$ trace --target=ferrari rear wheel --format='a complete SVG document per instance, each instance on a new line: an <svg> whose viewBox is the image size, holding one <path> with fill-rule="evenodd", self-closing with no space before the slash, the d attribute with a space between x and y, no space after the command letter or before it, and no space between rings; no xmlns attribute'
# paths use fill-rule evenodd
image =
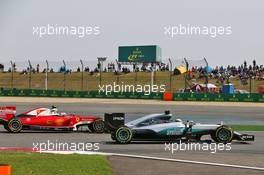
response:
<svg viewBox="0 0 264 175"><path fill-rule="evenodd" d="M96 132L97 133L103 133L105 130L105 122L101 119L99 119L95 121L92 123L92 131Z"/></svg>
<svg viewBox="0 0 264 175"><path fill-rule="evenodd" d="M117 143L126 144L130 143L132 139L133 135L132 131L129 127L123 126L119 128L118 128L115 133L115 141L116 139Z"/></svg>
<svg viewBox="0 0 264 175"><path fill-rule="evenodd" d="M233 136L233 132L232 128L231 128L227 126L220 126L220 128L219 126L213 134L212 139L218 143L228 143L232 141Z"/></svg>
<svg viewBox="0 0 264 175"><path fill-rule="evenodd" d="M21 131L23 126L22 122L18 119L16 118L12 118L14 119L9 120L7 125L8 131L13 133L17 133Z"/></svg>

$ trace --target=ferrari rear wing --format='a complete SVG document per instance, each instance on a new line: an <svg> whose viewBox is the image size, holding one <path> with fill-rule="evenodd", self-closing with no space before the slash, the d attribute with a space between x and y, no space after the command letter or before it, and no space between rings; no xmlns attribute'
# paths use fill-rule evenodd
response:
<svg viewBox="0 0 264 175"><path fill-rule="evenodd" d="M7 106L1 107L0 105L0 116L8 114L15 114L16 112L16 107L14 106Z"/></svg>
<svg viewBox="0 0 264 175"><path fill-rule="evenodd" d="M106 128L109 132L113 132L116 131L119 127L124 125L125 123L125 114L123 113L110 113L112 114L105 113L104 118L105 123L106 127Z"/></svg>
<svg viewBox="0 0 264 175"><path fill-rule="evenodd" d="M0 105L0 120L7 120L15 115L16 111L16 107L14 106L7 106L1 107Z"/></svg>

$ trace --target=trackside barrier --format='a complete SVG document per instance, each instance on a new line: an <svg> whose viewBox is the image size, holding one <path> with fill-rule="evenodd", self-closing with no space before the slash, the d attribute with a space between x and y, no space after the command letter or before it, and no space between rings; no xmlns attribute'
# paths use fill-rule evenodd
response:
<svg viewBox="0 0 264 175"><path fill-rule="evenodd" d="M218 94L200 93L173 93L173 101L207 101L232 102L264 102L264 94L253 93L249 94Z"/></svg>
<svg viewBox="0 0 264 175"><path fill-rule="evenodd" d="M97 91L74 91L52 90L46 90L24 89L0 89L0 96L10 96L33 97L56 97L79 98L104 98L139 99L153 99L175 101L208 101L231 102L264 102L264 94L253 93L249 94L220 94L198 93L173 93L169 92L161 93L149 93L151 94L137 93L126 92L120 93L112 93L110 94L100 93Z"/></svg>
<svg viewBox="0 0 264 175"><path fill-rule="evenodd" d="M172 101L173 99L173 93L171 92L164 92L164 101Z"/></svg>

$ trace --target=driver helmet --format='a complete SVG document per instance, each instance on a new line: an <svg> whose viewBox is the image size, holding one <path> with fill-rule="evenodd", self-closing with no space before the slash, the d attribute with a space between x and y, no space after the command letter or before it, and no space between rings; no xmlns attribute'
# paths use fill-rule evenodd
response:
<svg viewBox="0 0 264 175"><path fill-rule="evenodd" d="M56 106L53 105L51 108L51 113L53 114L57 114L58 110Z"/></svg>

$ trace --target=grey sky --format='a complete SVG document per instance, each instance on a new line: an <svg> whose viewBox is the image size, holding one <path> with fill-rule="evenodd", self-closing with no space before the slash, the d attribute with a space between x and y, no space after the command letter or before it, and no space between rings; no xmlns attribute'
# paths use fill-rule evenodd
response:
<svg viewBox="0 0 264 175"><path fill-rule="evenodd" d="M180 59L185 57L191 59L199 59L206 57L212 66L219 65L240 64L245 60L251 61L256 58L258 64L264 64L263 48L264 36L264 25L263 21L264 13L264 1L258 0L251 1L239 0L224 0L220 1L204 0L183 1L171 0L156 1L152 0L114 0L110 1L96 0L92 1L88 0L45 0L41 1L31 0L0 0L0 62L7 62L11 59L18 61L24 61L29 59L36 61L47 59L51 61L68 60L78 60L84 57L88 62L95 63L97 56L107 56L111 60L117 59L118 49L118 45L144 45L149 44L159 45L162 49L163 61L167 62L167 58ZM41 38L32 35L32 30L33 26L48 25L46 24L77 26L100 26L101 35L97 36L87 36L83 38L79 38L70 36L53 36ZM214 38L207 36L182 36L171 38L164 35L164 26L173 26L178 24L198 26L232 26L232 34L229 36L225 36Z"/></svg>

